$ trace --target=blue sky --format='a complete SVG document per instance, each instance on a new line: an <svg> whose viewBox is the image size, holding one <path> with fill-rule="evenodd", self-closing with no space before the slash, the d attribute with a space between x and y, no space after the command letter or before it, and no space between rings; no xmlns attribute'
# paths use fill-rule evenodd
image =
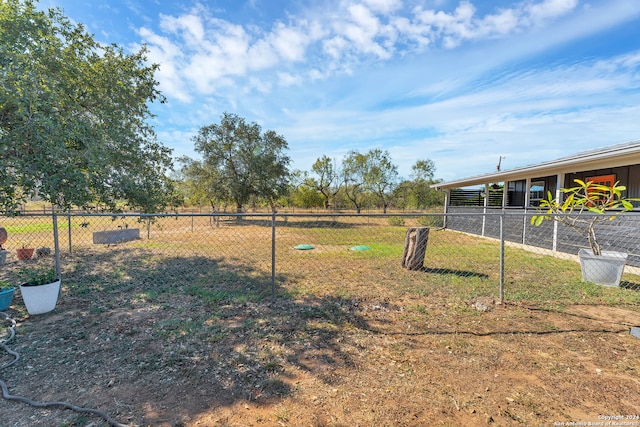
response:
<svg viewBox="0 0 640 427"><path fill-rule="evenodd" d="M550 160L585 150L640 139L640 0L468 0L222 0L198 1L126 0L41 0L40 7L60 7L69 18L85 25L100 43L116 43L133 52L144 43L149 46L149 59L161 66L156 78L169 103L153 105L155 128L161 141L179 155L196 156L191 138L201 126L218 123L223 112L234 113L286 137L293 168L309 171L314 161L324 154L339 160L350 150L365 152L374 147L389 151L402 176L408 178L416 159L433 159L437 178L450 180L494 172L501 155L503 170Z"/></svg>

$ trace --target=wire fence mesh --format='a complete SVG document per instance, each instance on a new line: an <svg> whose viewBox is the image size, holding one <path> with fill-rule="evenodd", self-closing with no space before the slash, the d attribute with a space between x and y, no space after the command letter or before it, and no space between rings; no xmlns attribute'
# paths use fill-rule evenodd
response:
<svg viewBox="0 0 640 427"><path fill-rule="evenodd" d="M412 293L427 294L437 288L442 293L443 284L455 288L455 294L470 298L480 294L515 300L531 298L561 300L564 293L582 282L580 265L576 256L578 248L588 246L582 237L568 230L560 230L557 238L553 239L554 221L548 221L540 227L530 226L530 213L485 212L481 213L418 214L181 214L144 215L134 214L35 214L0 218L0 227L6 228L8 236L1 261L0 280L18 283L20 270L35 265L56 266L56 245L54 229L57 227L59 266L65 284L104 287L142 285L152 294L157 284L170 285L211 300L264 299L283 292L291 295L322 294L327 284L338 285L344 298L365 294L372 281ZM603 241L605 248L622 248L630 254L621 286L637 289L640 285L638 270L640 258L638 216L631 214L616 227L608 224ZM408 227L430 227L423 269L416 272L401 266ZM18 252L22 249L33 249L30 259L21 259Z"/></svg>

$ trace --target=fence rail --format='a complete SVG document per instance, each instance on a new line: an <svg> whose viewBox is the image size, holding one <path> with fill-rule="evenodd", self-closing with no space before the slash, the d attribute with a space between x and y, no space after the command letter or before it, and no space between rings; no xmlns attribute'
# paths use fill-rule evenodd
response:
<svg viewBox="0 0 640 427"><path fill-rule="evenodd" d="M215 283L225 282L229 294L229 283L240 271L245 280L237 284L239 295L253 295L262 298L281 292L295 293L322 292L323 283L344 284L344 295L357 295L365 291L370 280L413 291L428 288L429 281L437 281L468 289L469 296L487 294L502 298L520 299L536 293L540 282L580 283L581 272L575 256L577 249L586 245L581 237L565 230L554 241L552 220L535 229L529 225L530 213L492 211L483 213L411 214L400 213L378 214L319 213L167 214L30 214L13 217L0 217L0 225L8 231L8 239L4 246L6 259L0 267L0 280L16 281L20 268L36 263L57 266L65 283L93 282L101 286L134 282L147 284L151 291L158 281L175 283L197 292L215 292ZM638 286L640 278L633 266L640 267L640 217L633 214L619 224L606 229L605 248L622 248L629 253L629 264L623 279L626 286ZM424 267L420 272L404 270L401 265L407 227L430 226ZM17 248L34 247L34 257L29 260L18 260Z"/></svg>

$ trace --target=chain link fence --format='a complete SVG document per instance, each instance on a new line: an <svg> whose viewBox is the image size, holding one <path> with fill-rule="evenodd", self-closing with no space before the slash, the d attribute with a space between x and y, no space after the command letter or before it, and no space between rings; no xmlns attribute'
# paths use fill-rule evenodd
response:
<svg viewBox="0 0 640 427"><path fill-rule="evenodd" d="M528 226L531 214L498 212L483 213L417 214L248 214L173 214L151 215L129 214L32 214L0 218L0 224L8 233L0 268L0 279L18 284L20 270L35 265L58 267L66 286L77 284L99 288L142 284L151 294L158 285L171 286L213 300L265 299L283 293L294 296L308 294L321 295L337 287L344 298L366 295L368 286L373 282L411 293L427 294L435 288L429 284L447 285L465 298L487 295L506 300L536 299L561 300L565 288L581 285L581 269L576 256L578 249L588 243L570 230L561 231L558 238L553 238L554 221L547 221L540 227ZM639 288L640 228L626 220L619 227L606 230L605 246L614 248L616 243L630 253L621 287ZM423 268L415 272L401 267L408 227L430 227ZM18 253L22 248L34 250L28 259L21 259Z"/></svg>

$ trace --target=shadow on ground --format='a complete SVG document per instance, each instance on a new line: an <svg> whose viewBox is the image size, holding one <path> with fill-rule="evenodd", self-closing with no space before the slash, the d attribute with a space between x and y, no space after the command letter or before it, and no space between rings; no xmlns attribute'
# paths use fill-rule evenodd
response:
<svg viewBox="0 0 640 427"><path fill-rule="evenodd" d="M15 393L42 400L103 403L102 409L125 422L148 425L177 425L184 419L241 401L261 405L295 393L295 378L300 372L314 376L329 385L341 381L331 373L335 368L353 366L353 361L338 343L345 329L367 328L366 321L350 310L348 301L333 297L293 299L280 289L276 289L277 297L272 299L271 272L223 258L160 256L121 246L104 250L78 253L64 258L63 291L55 312L38 316L27 316L23 310L14 310L15 317L21 317L16 349L21 355L21 364L30 365L29 375L49 378L44 384L31 383L24 376L24 371L17 367L3 371L3 377ZM15 402L10 414L0 414L3 420L13 426L12 419L26 419L27 412L35 410ZM64 423L83 425L84 417L61 410ZM127 402L126 406L114 406L112 402ZM13 306L23 304L18 295Z"/></svg>
<svg viewBox="0 0 640 427"><path fill-rule="evenodd" d="M431 298L381 301L379 295L354 298L330 296L295 296L283 288L275 288L276 298L272 299L271 269L249 259L159 254L156 250L121 246L78 252L63 259L63 294L54 313L28 318L17 296L12 311L19 323L14 349L21 353L20 363L1 372L12 392L41 400L65 401L103 409L121 422L139 425L176 426L223 408L236 408L238 403L260 408L300 398L299 385L301 378L323 391L349 387L346 381L383 375L395 361L387 357L414 351L422 368L430 366L431 350L442 353L443 361L450 360L451 342L464 342L471 352L488 337L500 337L500 341L517 340L540 342L550 337L589 332L619 334L625 328L593 322L592 318L554 313L564 321L555 324L542 315L516 315L528 308L510 304L482 314L471 308L450 306ZM55 425L83 426L91 422L86 417L64 411L55 411L56 420L42 416L43 412L20 403L4 402L0 407L0 417L6 425L50 426ZM429 273L487 277L474 271L423 269ZM398 381L403 388L414 384L391 371L383 380ZM280 275L276 283L304 280L303 276ZM504 321L505 309L523 322ZM407 394L400 393L397 402L405 402Z"/></svg>
<svg viewBox="0 0 640 427"><path fill-rule="evenodd" d="M621 281L619 285L622 288L630 290L639 291L640 291L640 283L628 281Z"/></svg>
<svg viewBox="0 0 640 427"><path fill-rule="evenodd" d="M427 273L445 275L453 275L461 277L474 277L481 278L485 279L490 277L484 273L480 273L472 271L459 270L443 268L433 268L423 267L420 271Z"/></svg>

